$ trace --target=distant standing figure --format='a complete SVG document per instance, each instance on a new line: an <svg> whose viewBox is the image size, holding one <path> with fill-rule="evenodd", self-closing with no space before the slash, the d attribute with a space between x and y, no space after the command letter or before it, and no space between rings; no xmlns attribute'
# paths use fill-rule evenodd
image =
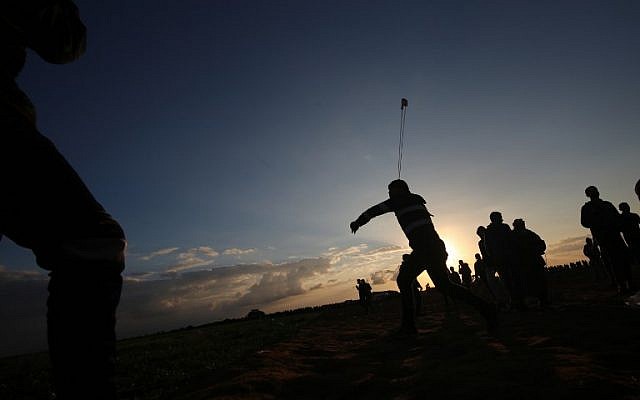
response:
<svg viewBox="0 0 640 400"><path fill-rule="evenodd" d="M472 272L468 264L463 261L464 260L459 260L459 270L461 277L463 286L467 287L467 288L471 287L472 279Z"/></svg>
<svg viewBox="0 0 640 400"><path fill-rule="evenodd" d="M583 227L590 229L593 237L597 242L601 249L604 261L611 264L618 288L621 293L627 293L632 291L632 285L631 272L629 260L628 249L620 234L622 225L620 215L616 209L610 202L600 199L600 195L596 186L590 186L585 189L585 194L590 200L583 205L581 209L581 223Z"/></svg>
<svg viewBox="0 0 640 400"><path fill-rule="evenodd" d="M462 285L462 281L460 276L458 272L456 271L455 271L454 267L449 267L450 270L449 275L449 280L454 283L460 285Z"/></svg>
<svg viewBox="0 0 640 400"><path fill-rule="evenodd" d="M414 292L414 300L416 316L420 316L423 315L422 287L417 278L416 278L412 286L413 286Z"/></svg>
<svg viewBox="0 0 640 400"><path fill-rule="evenodd" d="M0 168L2 172L2 194L0 198L0 236L4 235L20 246L32 250L39 266L49 271L47 310L47 335L56 399L116 399L115 375L116 325L115 313L121 294L126 242L123 230L95 198L76 172L51 142L38 131L35 108L25 93L18 87L16 80L25 63L28 47L47 63L60 64L72 63L84 53L86 45L86 29L73 2L66 0L8 0L3 2L0 20L0 55ZM64 84L58 81L61 92L60 101L64 101Z"/></svg>
<svg viewBox="0 0 640 400"><path fill-rule="evenodd" d="M493 299L497 301L499 299L498 294L500 291L498 283L495 277L495 270L483 260L480 254L476 253L475 255L476 261L474 264L474 268L476 275L479 279L482 285L484 285L487 290L489 294Z"/></svg>
<svg viewBox="0 0 640 400"><path fill-rule="evenodd" d="M434 228L431 216L425 205L425 200L420 196L410 192L408 185L405 181L399 179L393 181L388 185L389 193L389 199L366 210L354 221L350 223L350 230L354 233L373 218L388 212L394 212L399 223L409 241L412 252L403 261L400 267L397 280L402 300L402 321L401 332L408 333L413 333L417 332L415 325L415 308L413 291L411 286L419 274L426 269L431 279L438 289L451 296L459 298L473 306L487 319L488 326L490 330L496 323L496 311L494 307L482 299L474 295L463 286L452 283L448 280L446 261L448 256L443 242Z"/></svg>
<svg viewBox="0 0 640 400"><path fill-rule="evenodd" d="M528 293L537 298L538 298L541 307L546 307L548 304L548 297L547 280L545 274L545 260L543 256L546 249L546 244L536 233L526 228L524 219L515 219L513 222L513 242L516 254L518 264L525 278L525 287L528 288Z"/></svg>
<svg viewBox="0 0 640 400"><path fill-rule="evenodd" d="M630 250L636 264L640 264L640 216L635 213L631 213L629 204L625 202L619 204L619 209L621 212L622 227L621 228L623 236Z"/></svg>
<svg viewBox="0 0 640 400"><path fill-rule="evenodd" d="M515 263L515 258L511 228L503 222L502 213L495 211L490 214L490 219L491 223L487 226L484 239L486 251L489 258L495 267L501 279L504 283L513 305L517 309L525 309L524 299L521 275Z"/></svg>
<svg viewBox="0 0 640 400"><path fill-rule="evenodd" d="M368 314L371 304L372 292L372 288L370 284L363 279L357 279L357 283L356 288L358 291L360 303Z"/></svg>
<svg viewBox="0 0 640 400"><path fill-rule="evenodd" d="M595 279L598 280L604 278L608 276L612 279L614 279L607 271L604 265L602 260L600 251L597 245L591 238L587 237L585 240L585 244L583 248L583 253L589 260L589 265L593 271ZM611 283L615 285L615 280Z"/></svg>

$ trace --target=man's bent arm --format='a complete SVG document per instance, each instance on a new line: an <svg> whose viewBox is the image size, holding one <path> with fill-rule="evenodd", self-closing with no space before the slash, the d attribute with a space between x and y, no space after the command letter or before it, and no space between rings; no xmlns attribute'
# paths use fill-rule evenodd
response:
<svg viewBox="0 0 640 400"><path fill-rule="evenodd" d="M353 233L360 227L368 223L371 219L388 212L392 211L390 204L390 200L389 199L376 205L371 207L362 213L356 220L351 223L351 229Z"/></svg>

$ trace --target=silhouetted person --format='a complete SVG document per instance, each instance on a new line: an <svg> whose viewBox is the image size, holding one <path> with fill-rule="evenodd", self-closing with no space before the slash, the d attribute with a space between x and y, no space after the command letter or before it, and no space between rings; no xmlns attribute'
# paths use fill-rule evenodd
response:
<svg viewBox="0 0 640 400"><path fill-rule="evenodd" d="M614 206L610 202L600 199L598 189L594 186L590 186L586 188L585 193L590 200L583 205L581 209L581 223L585 228L589 228L593 237L599 245L601 250L604 261L610 263L620 292L624 293L632 290L631 270L630 267L628 249L620 234L621 230L621 219L619 214Z"/></svg>
<svg viewBox="0 0 640 400"><path fill-rule="evenodd" d="M21 246L32 250L40 267L50 271L47 319L49 351L53 369L53 383L57 399L111 399L116 397L114 381L115 339L115 311L121 294L125 242L123 230L95 199L77 174L51 142L37 131L35 107L14 82L25 64L26 48L31 48L45 61L56 64L69 63L79 58L85 51L85 28L80 19L75 5L69 0L7 0L3 4L0 22L0 53L0 168L3 172L0 202L0 233Z"/></svg>
<svg viewBox="0 0 640 400"><path fill-rule="evenodd" d="M640 179L636 182L635 187L635 192L639 200L640 200Z"/></svg>
<svg viewBox="0 0 640 400"><path fill-rule="evenodd" d="M454 267L449 267L450 271L449 272L449 280L454 283L458 285L462 285L462 281L460 276L458 272L456 271L455 271Z"/></svg>
<svg viewBox="0 0 640 400"><path fill-rule="evenodd" d="M476 260L474 264L474 268L476 276L476 280L479 280L481 285L483 285L487 290L489 294L494 300L498 300L499 287L498 288L495 276L495 271L488 265L484 261L479 253L476 253L475 256Z"/></svg>
<svg viewBox="0 0 640 400"><path fill-rule="evenodd" d="M349 225L353 233L373 218L388 212L394 212L400 225L408 239L412 252L403 261L400 267L397 279L402 298L402 324L401 331L412 333L416 332L415 321L415 309L413 292L411 286L418 275L426 269L436 287L452 297L460 299L476 307L488 321L489 329L496 323L496 313L494 307L480 298L474 295L465 288L449 281L446 266L447 255L444 243L440 238L433 225L430 214L425 205L425 201L421 196L411 193L406 182L399 179L391 182L388 187L389 191L389 199L368 209Z"/></svg>
<svg viewBox="0 0 640 400"><path fill-rule="evenodd" d="M509 226L503 222L502 213L495 211L490 214L490 223L486 228L484 239L485 250L494 267L497 271L501 279L504 283L513 305L517 309L525 309L524 299L521 276L520 272L515 264L515 257L513 245L513 238L511 230Z"/></svg>
<svg viewBox="0 0 640 400"><path fill-rule="evenodd" d="M464 260L459 260L459 272L461 276L462 282L463 285L468 288L471 287L472 279L472 272L468 264L463 261Z"/></svg>
<svg viewBox="0 0 640 400"><path fill-rule="evenodd" d="M490 262L489 256L486 250L485 238L486 232L486 228L483 226L478 226L477 230L476 231L477 234L480 239L478 243L478 248L482 257L482 258L487 265L491 265L491 260Z"/></svg>
<svg viewBox="0 0 640 400"><path fill-rule="evenodd" d="M416 278L412 286L414 292L414 296L415 312L416 316L420 316L423 315L422 287L417 278Z"/></svg>
<svg viewBox="0 0 640 400"><path fill-rule="evenodd" d="M546 249L546 244L536 233L526 228L524 219L515 219L513 222L513 243L515 250L519 267L526 280L524 281L530 295L538 298L541 307L548 306L548 291L547 280L545 274L545 260L543 256Z"/></svg>
<svg viewBox="0 0 640 400"><path fill-rule="evenodd" d="M636 264L640 264L640 216L635 213L631 213L629 204L625 202L619 204L619 209L621 213L620 217L621 221L621 229L624 239L630 250Z"/></svg>
<svg viewBox="0 0 640 400"><path fill-rule="evenodd" d="M356 288L358 291L360 303L368 314L371 304L372 292L372 288L370 284L363 279L357 279L357 283Z"/></svg>
<svg viewBox="0 0 640 400"><path fill-rule="evenodd" d="M614 278L607 271L603 263L601 256L600 251L597 245L591 238L587 237L585 240L585 244L583 247L583 253L589 260L589 264L594 273L595 279L598 280L607 277ZM615 285L615 280L611 282Z"/></svg>

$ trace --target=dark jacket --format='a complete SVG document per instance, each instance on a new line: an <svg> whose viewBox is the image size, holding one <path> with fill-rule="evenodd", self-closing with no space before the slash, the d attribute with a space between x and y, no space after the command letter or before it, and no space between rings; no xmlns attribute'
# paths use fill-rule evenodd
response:
<svg viewBox="0 0 640 400"><path fill-rule="evenodd" d="M534 232L528 229L512 230L514 248L518 261L523 265L528 266L541 267L546 264L543 255L546 249L546 243Z"/></svg>
<svg viewBox="0 0 640 400"><path fill-rule="evenodd" d="M621 222L620 215L615 207L610 202L599 199L588 201L581 207L581 223L583 227L590 229L594 239L600 243L606 242L612 236L619 236L621 229Z"/></svg>
<svg viewBox="0 0 640 400"><path fill-rule="evenodd" d="M410 247L420 246L425 237L431 237L439 239L433 225L430 214L425 206L426 202L419 194L408 193L405 195L390 198L368 209L360 215L356 221L361 226L365 224L375 217L393 211L402 229L409 241Z"/></svg>

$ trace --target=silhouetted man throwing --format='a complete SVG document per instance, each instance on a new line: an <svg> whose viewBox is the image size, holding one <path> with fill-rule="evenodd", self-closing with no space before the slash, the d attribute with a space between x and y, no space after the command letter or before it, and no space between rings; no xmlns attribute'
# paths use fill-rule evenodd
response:
<svg viewBox="0 0 640 400"><path fill-rule="evenodd" d="M34 106L14 81L24 65L27 46L48 62L58 64L72 62L81 56L85 49L85 28L79 18L77 7L69 0L8 0L3 3L0 19L1 52L0 71L0 168L3 172L0 202L0 232L19 245L32 250L40 267L50 271L47 319L49 350L53 368L53 380L57 399L111 399L117 397L113 383L115 352L115 312L121 293L125 242L123 231L96 200L73 169L50 141L37 131Z"/></svg>
<svg viewBox="0 0 640 400"><path fill-rule="evenodd" d="M388 187L389 191L389 199L368 209L349 225L353 233L373 218L388 212L394 212L402 229L409 241L412 253L405 257L400 267L397 282L402 298L402 321L401 332L410 333L416 333L415 320L415 309L412 285L418 275L425 269L438 289L442 290L446 294L464 301L474 306L487 320L490 329L495 323L496 319L495 308L463 287L449 281L446 263L447 255L444 243L439 237L433 225L430 214L425 205L425 201L421 196L411 193L406 182L399 179L391 182Z"/></svg>
<svg viewBox="0 0 640 400"><path fill-rule="evenodd" d="M605 262L610 263L620 292L624 293L632 290L631 272L629 263L628 250L620 234L621 230L621 219L619 214L614 206L610 202L600 199L598 189L594 186L590 186L585 189L585 194L590 200L583 205L581 209L581 223L585 228L589 228L595 241L599 244Z"/></svg>

